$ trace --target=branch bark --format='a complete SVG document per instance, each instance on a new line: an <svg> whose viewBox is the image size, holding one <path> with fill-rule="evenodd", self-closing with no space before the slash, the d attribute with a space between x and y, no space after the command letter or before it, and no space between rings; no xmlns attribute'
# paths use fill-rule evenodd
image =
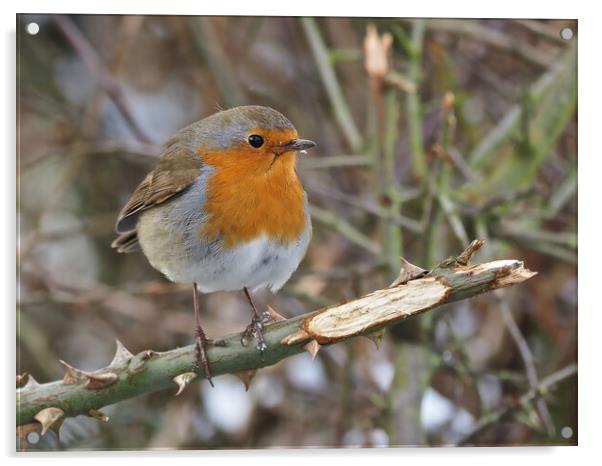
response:
<svg viewBox="0 0 602 466"><path fill-rule="evenodd" d="M265 327L264 335L268 348L262 355L251 345L243 347L240 342L240 334L225 336L225 346L210 346L208 355L214 376L229 373L237 374L247 385L257 369L274 364L283 359L307 350L314 356L321 346L332 344L357 336L371 336L388 326L451 302L461 300L489 291L523 282L536 274L524 267L522 262L517 260L503 260L475 265L468 264L472 256L484 243L476 240L460 256L447 258L429 273L404 261L400 276L389 288L381 289L350 302L325 308L286 320L270 310L276 321ZM106 420L100 411L102 407L142 394L171 388L180 392L191 381L200 378L192 371L194 345L159 353L149 350L133 355L117 341L117 352L113 360L107 367L91 373L80 371L64 363L66 370L63 380L40 385L31 377L26 385L17 390L16 422L26 430L36 421L43 425L43 433L50 428L58 429L63 418L82 414Z"/></svg>

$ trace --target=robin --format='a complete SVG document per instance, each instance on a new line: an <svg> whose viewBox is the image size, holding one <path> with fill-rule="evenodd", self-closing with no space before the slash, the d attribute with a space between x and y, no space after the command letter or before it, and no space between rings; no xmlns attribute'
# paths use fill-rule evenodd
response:
<svg viewBox="0 0 602 466"><path fill-rule="evenodd" d="M116 222L117 237L111 245L122 254L141 249L152 266L175 283L192 283L195 319L196 370L202 365L207 378L213 386L206 351L207 345L216 342L207 338L200 322L199 292L208 293L220 290L243 290L250 305L253 319L240 338L243 345L255 336L258 350L262 352L266 349L261 327L265 320L254 305L250 291L268 287L274 292L281 288L295 271L306 252L311 236L311 225L306 194L295 170L297 152L315 147L315 142L298 138L297 130L285 116L271 108L260 106L241 106L213 114L178 131L168 142L155 168L145 177L121 211Z"/></svg>

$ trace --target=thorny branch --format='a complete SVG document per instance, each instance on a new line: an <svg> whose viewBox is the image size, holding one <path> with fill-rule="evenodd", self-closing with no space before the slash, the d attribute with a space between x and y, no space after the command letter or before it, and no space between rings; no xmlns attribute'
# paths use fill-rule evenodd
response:
<svg viewBox="0 0 602 466"><path fill-rule="evenodd" d="M321 347L357 336L379 339L384 328L450 302L466 299L488 291L517 284L532 277L537 273L527 270L519 260L502 260L474 265L469 264L470 259L483 244L482 240L474 240L460 256L447 258L429 273L404 261L399 278L388 288L378 290L350 302L325 308L287 320L269 308L273 321L265 327L264 335L268 348L262 355L251 346L241 346L239 333L224 337L226 345L209 347L208 354L214 376L228 373L235 374L248 386L257 370L300 352L307 351L314 357ZM108 418L100 411L103 407L144 393L178 387L177 394L200 375L193 372L194 345L159 353L149 349L134 355L118 342L116 355L108 366L93 372L81 371L64 362L65 374L62 380L39 385L31 376L23 375L17 378L17 417L18 433L22 436L41 427L43 435L50 429L57 431L65 418L82 414L107 422Z"/></svg>

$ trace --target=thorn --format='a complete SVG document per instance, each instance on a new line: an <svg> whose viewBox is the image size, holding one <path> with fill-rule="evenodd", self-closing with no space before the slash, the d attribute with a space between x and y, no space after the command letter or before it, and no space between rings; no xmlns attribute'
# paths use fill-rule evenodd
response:
<svg viewBox="0 0 602 466"><path fill-rule="evenodd" d="M118 377L116 373L108 370L106 368L101 370L89 373L75 368L69 364L62 360L58 361L65 366L66 370L61 383L68 385L84 384L85 389L98 389L106 387L116 382Z"/></svg>
<svg viewBox="0 0 602 466"><path fill-rule="evenodd" d="M380 345L384 336L385 332L385 328L376 331L365 335L364 336L372 341L375 345L377 350L380 349Z"/></svg>
<svg viewBox="0 0 602 466"><path fill-rule="evenodd" d="M65 373L61 383L68 385L79 384L85 382L86 378L84 372L80 370L75 368L69 364L62 360L58 360L65 368Z"/></svg>
<svg viewBox="0 0 602 466"><path fill-rule="evenodd" d="M232 373L234 375L242 381L245 387L245 391L248 391L249 388L251 383L257 372L257 369L249 369L249 370Z"/></svg>
<svg viewBox="0 0 602 466"><path fill-rule="evenodd" d="M59 430L65 418L64 412L62 409L55 407L50 407L42 410L35 415L34 418L37 421L42 425L42 430L41 435L44 436L50 428L58 435Z"/></svg>
<svg viewBox="0 0 602 466"><path fill-rule="evenodd" d="M90 409L88 413L89 416L102 422L108 423L107 422L109 421L109 417L103 413L99 410L94 409Z"/></svg>
<svg viewBox="0 0 602 466"><path fill-rule="evenodd" d="M304 329L300 329L300 330L285 337L281 340L281 343L285 344L290 345L309 339L309 333L307 333Z"/></svg>
<svg viewBox="0 0 602 466"><path fill-rule="evenodd" d="M311 341L304 345L303 347L311 356L313 361L314 360L315 360L317 354L321 347L321 345L315 340L311 340Z"/></svg>
<svg viewBox="0 0 602 466"><path fill-rule="evenodd" d="M113 384L116 382L118 377L116 373L107 371L108 372L100 372L90 373L84 374L87 380L84 386L87 389L99 389L104 388Z"/></svg>
<svg viewBox="0 0 602 466"><path fill-rule="evenodd" d="M389 287L389 288L404 284L412 280L422 277L428 273L428 271L408 262L405 258L401 257L402 264L399 276L395 280Z"/></svg>
<svg viewBox="0 0 602 466"><path fill-rule="evenodd" d="M117 338L116 340L116 351L113 359L109 365L109 367L113 367L120 366L128 362L134 355L128 350L125 347Z"/></svg>
<svg viewBox="0 0 602 466"><path fill-rule="evenodd" d="M175 395L178 396L190 382L196 378L197 374L194 372L186 372L176 376L171 380L177 384L179 388Z"/></svg>
<svg viewBox="0 0 602 466"><path fill-rule="evenodd" d="M17 374L16 379L16 388L20 388L27 384L27 383L29 379L29 373L27 372L22 373L24 374Z"/></svg>
<svg viewBox="0 0 602 466"><path fill-rule="evenodd" d="M267 312L270 316L273 322L276 322L286 320L286 318L281 315L276 311L269 305L267 305Z"/></svg>
<svg viewBox="0 0 602 466"><path fill-rule="evenodd" d="M30 373L28 376L28 379L26 383L23 387L24 389L29 388L36 387L40 385Z"/></svg>

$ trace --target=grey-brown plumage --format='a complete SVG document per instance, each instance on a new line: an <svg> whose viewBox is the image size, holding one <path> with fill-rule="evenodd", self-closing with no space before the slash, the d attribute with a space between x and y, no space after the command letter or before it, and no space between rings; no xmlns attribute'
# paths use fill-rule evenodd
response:
<svg viewBox="0 0 602 466"><path fill-rule="evenodd" d="M197 348L197 364L202 364L206 375L211 376L205 348L209 341L200 327L198 291L245 290L253 311L253 321L245 331L243 341L255 335L260 351L266 347L261 333L262 317L253 304L248 290L267 287L276 291L288 280L306 252L311 236L311 224L306 197L295 170L296 152L314 147L314 142L297 138L297 131L286 117L271 108L255 106L246 106L219 112L178 131L168 142L157 164L138 186L119 214L116 224L117 237L111 245L121 254L141 249L152 266L174 282L194 284L194 301ZM232 243L228 238L237 238L237 243Z"/></svg>

